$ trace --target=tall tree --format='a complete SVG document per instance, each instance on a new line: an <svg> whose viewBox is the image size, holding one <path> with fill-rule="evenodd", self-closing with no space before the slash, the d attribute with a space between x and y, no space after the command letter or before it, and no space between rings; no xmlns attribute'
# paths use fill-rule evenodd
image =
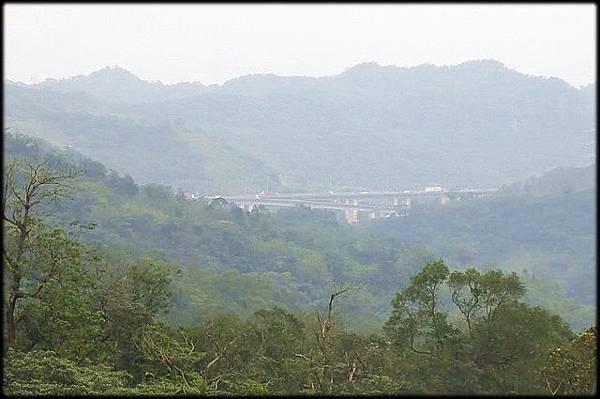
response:
<svg viewBox="0 0 600 399"><path fill-rule="evenodd" d="M392 315L386 325L387 330L394 333L396 339L405 340L412 351L419 354L424 354L432 356L440 356L447 338L455 332L447 320L447 314L440 309L440 290L450 274L448 268L440 258L427 263L422 270L410 279L411 284L404 290L398 293L392 302L393 306ZM417 341L422 341L425 346L424 348L417 348Z"/></svg>
<svg viewBox="0 0 600 399"><path fill-rule="evenodd" d="M67 259L77 255L67 249L69 242L58 231L50 234L34 211L45 203L67 196L73 188L70 182L79 175L80 171L72 170L57 171L49 167L47 160L29 165L17 160L11 160L5 165L2 201L3 219L5 223L3 256L8 284L8 298L5 314L8 348L16 345L17 320L15 316L19 301L24 298L38 298L51 281L61 279L69 265ZM66 250L60 252L59 247Z"/></svg>

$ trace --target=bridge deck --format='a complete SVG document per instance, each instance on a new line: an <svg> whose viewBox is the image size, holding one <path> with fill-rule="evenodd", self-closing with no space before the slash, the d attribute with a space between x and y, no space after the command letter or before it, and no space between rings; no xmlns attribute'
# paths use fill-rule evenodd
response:
<svg viewBox="0 0 600 399"><path fill-rule="evenodd" d="M269 199L288 200L297 199L313 200L352 199L357 199L361 198L365 199L384 198L402 198L418 196L433 196L471 194L477 195L482 194L488 194L497 191L496 189L461 189L463 190L443 191L430 191L418 190L397 192L389 191L353 192L323 193L284 193L266 197L259 195L259 199ZM247 194L245 195L227 195L222 197L229 201L246 201L257 200L256 194ZM219 196L206 197L211 199Z"/></svg>

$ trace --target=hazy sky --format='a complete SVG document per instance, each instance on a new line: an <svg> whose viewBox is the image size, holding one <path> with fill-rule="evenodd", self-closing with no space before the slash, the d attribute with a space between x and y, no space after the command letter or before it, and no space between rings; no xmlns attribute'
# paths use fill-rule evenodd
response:
<svg viewBox="0 0 600 399"><path fill-rule="evenodd" d="M29 83L40 81L48 77L60 78L89 73L107 65L120 65L142 78L170 83L182 81L199 81L205 84L218 83L249 73L320 76L337 74L358 63L372 61L385 65L412 66L424 63L455 64L474 59L493 58L523 73L559 77L576 86L595 82L596 30L595 5L266 5L97 5L62 5L10 4L4 6L5 78Z"/></svg>

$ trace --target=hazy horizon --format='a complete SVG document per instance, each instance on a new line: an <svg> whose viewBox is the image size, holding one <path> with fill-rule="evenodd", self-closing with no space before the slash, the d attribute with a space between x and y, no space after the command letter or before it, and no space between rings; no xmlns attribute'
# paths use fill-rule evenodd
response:
<svg viewBox="0 0 600 399"><path fill-rule="evenodd" d="M118 65L143 79L171 84L181 82L199 82L205 85L218 84L249 74L268 74L317 77L337 75L358 64L371 61L383 66L413 67L424 64L455 65L472 60L495 59L507 67L528 75L559 78L576 87L595 83L595 5L263 5L71 5L9 4L4 9L5 65L4 78L29 84L40 82L48 78L59 79L88 74L104 67Z"/></svg>
<svg viewBox="0 0 600 399"><path fill-rule="evenodd" d="M167 86L181 84L201 84L205 86L220 86L224 85L228 82L247 76L266 75L272 75L280 77L304 77L317 79L338 76L355 67L365 64L374 64L382 68L388 67L409 69L427 65L432 65L436 67L454 67L465 63L485 61L495 61L501 63L507 68L517 72L524 73L516 69L509 67L500 60L490 59L480 59L478 60L466 60L462 62L454 64L442 64L438 65L429 63L425 63L411 66L395 65L382 65L372 61L366 61L353 65L349 66L340 72L334 74L317 76L301 75L285 75L267 72L263 73L248 73L232 77L222 82L216 83L209 83L198 81L182 81L164 82L159 79L157 80L145 79L141 77L134 71L132 71L120 65L104 65L90 71L75 75L62 78L47 77L35 82L26 82L5 78L5 80L28 85L33 85L42 83L53 80L57 81L73 79L73 78L89 76L106 68L115 69L120 69L128 72L134 75L135 77L151 83L159 83ZM547 78L555 78L563 81L573 87L580 88L595 84L596 80L590 82L582 85L574 85L567 81L557 76L549 76L529 74L524 74L528 76Z"/></svg>

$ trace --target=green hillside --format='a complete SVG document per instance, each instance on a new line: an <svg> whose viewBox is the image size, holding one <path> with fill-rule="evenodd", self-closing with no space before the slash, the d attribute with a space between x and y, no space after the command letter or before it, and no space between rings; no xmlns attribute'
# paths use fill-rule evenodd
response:
<svg viewBox="0 0 600 399"><path fill-rule="evenodd" d="M556 291L532 290L540 296L531 298L534 303L545 303L568 320L574 328L581 328L592 320L595 301L595 224L589 214L595 214L595 192L588 187L581 192L569 193L567 198L542 198L513 196L435 208L415 209L407 218L375 220L371 223L349 226L335 213L299 208L270 212L261 208L249 213L228 205L219 206L201 201L181 201L173 197L174 188L153 184L138 185L129 177L123 177L74 151L56 150L33 138L5 135L5 153L8 157L23 156L30 158L39 152L50 154L62 162L73 162L86 171L73 198L54 209L54 218L67 222L75 219L85 224L96 223L96 228L85 235L87 240L121 248L122 253L159 254L161 259L170 259L182 265L180 298L171 316L181 321L193 313L206 316L219 309L237 309L235 313L245 313L276 304L290 308L321 307L323 296L336 287L350 285L356 287L356 294L342 305L348 327L363 330L375 330L388 315L392 296L422 264L436 256L442 256L458 267L493 263L506 270L513 270L531 278L530 284L555 285ZM227 284L250 284L248 288L233 289ZM218 279L225 279L223 292L216 289ZM588 167L571 173L582 175L590 172ZM213 295L199 294L206 289L216 290ZM237 295L229 296L223 293L239 291Z"/></svg>

